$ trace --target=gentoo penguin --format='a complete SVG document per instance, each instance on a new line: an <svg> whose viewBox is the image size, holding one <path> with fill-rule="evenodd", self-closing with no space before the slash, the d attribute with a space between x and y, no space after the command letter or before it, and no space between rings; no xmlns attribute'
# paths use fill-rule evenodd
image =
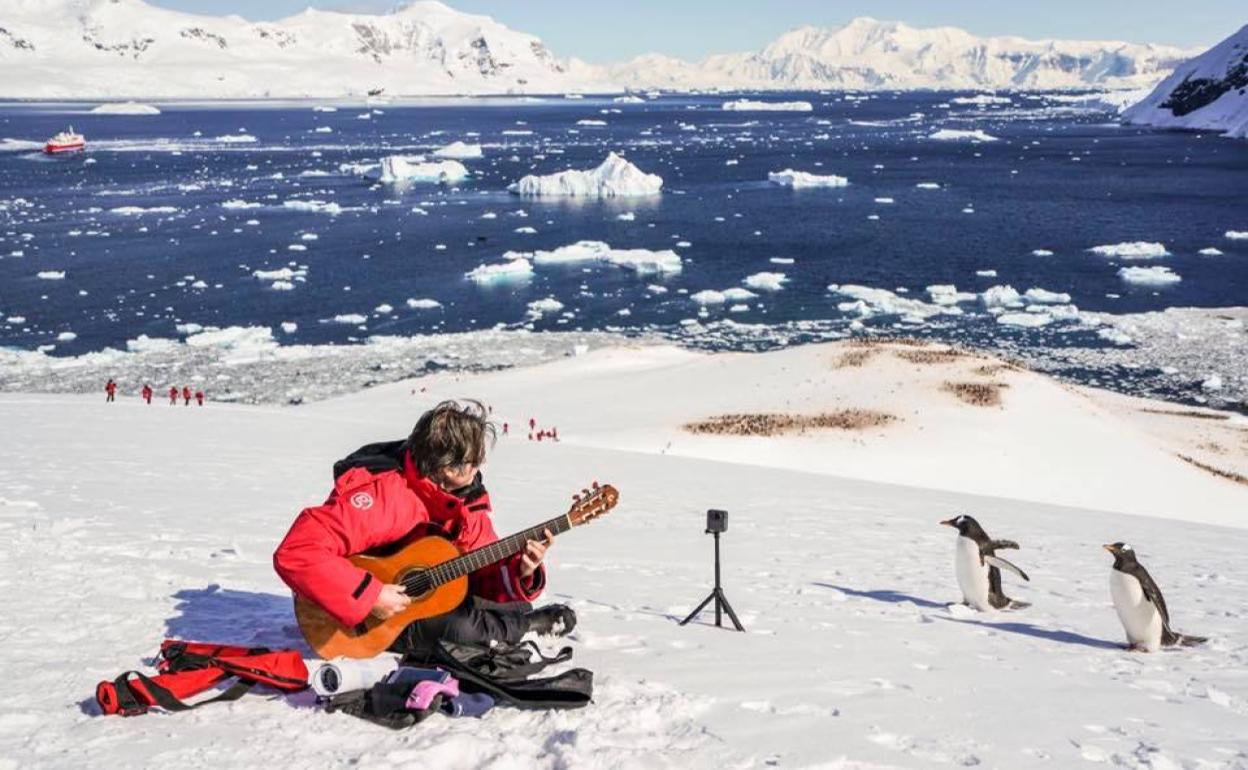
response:
<svg viewBox="0 0 1248 770"><path fill-rule="evenodd" d="M1160 590L1147 571L1137 559L1135 551L1129 544L1118 542L1102 546L1115 557L1110 576L1111 594L1116 611L1126 633L1130 649L1134 651L1155 652L1162 646L1182 645L1187 646L1203 643L1207 638L1178 634L1170 628L1168 610Z"/></svg>
<svg viewBox="0 0 1248 770"><path fill-rule="evenodd" d="M964 603L980 611L988 611L994 609L1021 609L1031 605L1027 603L1013 600L1003 594L1000 569L1006 569L1029 581L1028 577L1021 569L995 554L997 549L1019 549L1018 544L1012 541L991 539L977 521L971 516L961 515L939 523L958 529L955 563L957 578L964 597Z"/></svg>

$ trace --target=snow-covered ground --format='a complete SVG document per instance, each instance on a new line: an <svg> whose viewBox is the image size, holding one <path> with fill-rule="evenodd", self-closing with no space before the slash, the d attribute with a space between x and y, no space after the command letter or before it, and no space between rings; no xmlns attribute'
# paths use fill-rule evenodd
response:
<svg viewBox="0 0 1248 770"><path fill-rule="evenodd" d="M0 767L324 767L829 767L1242 767L1248 760L1248 646L1241 639L1248 605L1248 487L1174 457L1193 446L1243 470L1247 430L1241 418L1058 385L1043 376L933 347L813 345L769 354L697 354L666 347L610 348L533 367L480 374L445 372L301 407L145 405L127 396L108 406L101 395L0 395L0 529L5 542L0 613L6 677L15 695L0 704ZM570 493L595 479L619 486L622 505L606 518L562 537L551 552L548 599L570 602L580 614L574 662L596 671L595 704L575 713L495 711L481 721L435 718L400 734L311 708L307 696L245 699L178 716L94 717L90 701L95 682L140 665L164 635L274 645L298 644L288 595L270 568L270 553L299 509L324 498L332 461L367 441L404 435L421 411L444 397L483 397L511 428L485 467L500 530L509 532L565 509ZM1116 539L1131 542L1165 593L1176 629L1212 637L1205 647L1149 655L1128 653L1108 596L1109 557L1098 546ZM1021 613L978 615L954 606L953 532L936 523L957 513L974 514L992 535L1020 541L1016 558L1033 582L1007 581L1007 592L1034 605ZM797 415L848 407L888 412L898 419L879 427L767 438L688 434L681 423L728 413L782 412ZM731 511L724 543L725 590L749 633L676 623L710 590L712 545L701 529L710 506ZM941 384L967 379L1000 385L998 406L964 404ZM561 443L527 441L518 427L532 419L560 431Z"/></svg>
<svg viewBox="0 0 1248 770"><path fill-rule="evenodd" d="M1248 24L1213 47L1180 65L1151 92L1124 112L1124 118L1129 123L1179 129L1219 131L1230 137L1248 138L1248 97L1245 93L1248 88Z"/></svg>

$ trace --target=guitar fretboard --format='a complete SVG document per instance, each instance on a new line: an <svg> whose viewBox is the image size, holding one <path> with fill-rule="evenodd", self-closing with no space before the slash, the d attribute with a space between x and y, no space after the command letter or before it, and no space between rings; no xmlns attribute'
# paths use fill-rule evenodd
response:
<svg viewBox="0 0 1248 770"><path fill-rule="evenodd" d="M437 587L507 558L522 551L529 540L542 541L545 537L544 530L549 529L555 536L572 529L570 517L566 514L512 535L431 568L425 573L431 581L431 588Z"/></svg>

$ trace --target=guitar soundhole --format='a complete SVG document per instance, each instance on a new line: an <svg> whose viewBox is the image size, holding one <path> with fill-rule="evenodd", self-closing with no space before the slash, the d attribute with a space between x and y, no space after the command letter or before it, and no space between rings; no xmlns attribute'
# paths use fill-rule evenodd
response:
<svg viewBox="0 0 1248 770"><path fill-rule="evenodd" d="M427 569L423 567L414 567L401 572L396 578L396 582L405 586L407 595L414 601L422 600L432 593L434 587Z"/></svg>

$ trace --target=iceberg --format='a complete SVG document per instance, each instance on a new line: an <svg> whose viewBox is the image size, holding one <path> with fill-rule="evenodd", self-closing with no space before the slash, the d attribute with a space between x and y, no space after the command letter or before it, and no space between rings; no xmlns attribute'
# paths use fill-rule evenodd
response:
<svg viewBox="0 0 1248 770"><path fill-rule="evenodd" d="M792 188L837 187L843 187L849 185L848 178L835 175L819 175L807 172L790 169L768 173L768 181L773 184Z"/></svg>
<svg viewBox="0 0 1248 770"><path fill-rule="evenodd" d="M106 115L128 115L132 116L147 115L158 115L162 112L154 106L130 101L131 102L109 103L101 104L90 110L91 114Z"/></svg>
<svg viewBox="0 0 1248 770"><path fill-rule="evenodd" d="M721 108L726 111L777 111L800 112L811 112L813 108L812 103L805 101L771 102L766 102L744 99L739 99L734 101L724 102Z"/></svg>
<svg viewBox="0 0 1248 770"><path fill-rule="evenodd" d="M467 144L461 141L457 141L436 150L431 154L436 158L464 160L469 159L478 159L483 157L482 147L477 144Z"/></svg>
<svg viewBox="0 0 1248 770"><path fill-rule="evenodd" d="M435 162L425 162L423 158L415 159L405 156L394 155L382 157L378 180L388 184L404 182L424 182L440 184L446 184L461 180L469 176L469 172L463 164L453 160L446 160Z"/></svg>
<svg viewBox="0 0 1248 770"><path fill-rule="evenodd" d="M742 283L746 286L752 289L775 292L779 291L783 288L783 284L789 281L784 273L772 272L761 272L751 275L743 279Z"/></svg>
<svg viewBox="0 0 1248 770"><path fill-rule="evenodd" d="M928 140L947 141L967 141L990 142L998 141L997 137L988 134L980 129L971 130L949 129L940 129L929 135Z"/></svg>
<svg viewBox="0 0 1248 770"><path fill-rule="evenodd" d="M555 196L596 197L600 198L653 195L660 193L663 183L661 176L644 173L636 166L622 157L612 152L599 166L591 170L578 170L572 169L548 175L528 175L508 187L510 192L524 196Z"/></svg>
<svg viewBox="0 0 1248 770"><path fill-rule="evenodd" d="M1099 256L1120 258L1129 260L1136 259L1150 259L1164 257L1170 254L1162 243L1137 241L1097 246L1089 249L1090 252Z"/></svg>
<svg viewBox="0 0 1248 770"><path fill-rule="evenodd" d="M1171 271L1168 267L1160 266L1152 267L1122 267L1118 272L1119 277L1129 283L1145 285L1168 285L1177 283L1182 280L1181 276Z"/></svg>
<svg viewBox="0 0 1248 770"><path fill-rule="evenodd" d="M504 256L511 259L525 259L542 266L591 262L599 262L631 270L639 274L673 274L681 272L683 265L681 258L672 250L651 250L642 248L626 249L616 249L602 241L580 241L548 251L522 252L508 252Z"/></svg>
<svg viewBox="0 0 1248 770"><path fill-rule="evenodd" d="M525 281L532 277L533 269L531 262L524 258L517 258L504 263L486 265L482 264L465 274L466 278L481 285Z"/></svg>

